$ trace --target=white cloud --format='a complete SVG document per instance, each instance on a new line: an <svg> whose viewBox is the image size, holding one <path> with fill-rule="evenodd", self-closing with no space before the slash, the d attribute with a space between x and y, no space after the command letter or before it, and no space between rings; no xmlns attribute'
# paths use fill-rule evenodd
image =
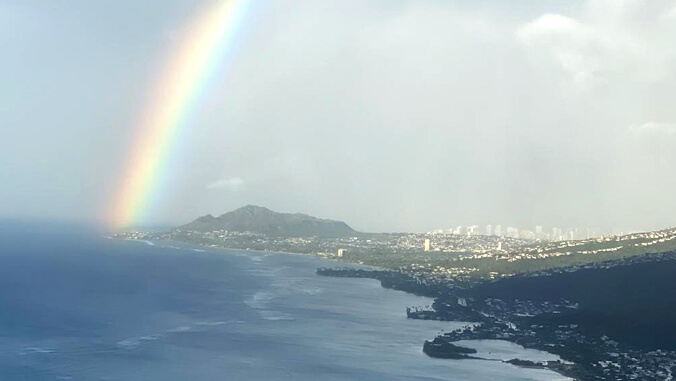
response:
<svg viewBox="0 0 676 381"><path fill-rule="evenodd" d="M556 14L545 14L539 18L519 28L516 36L529 47L538 51L543 51L550 56L560 65L561 69L569 74L576 85L585 88L595 81L595 77L603 66L600 61L598 37L592 28L568 17Z"/></svg>
<svg viewBox="0 0 676 381"><path fill-rule="evenodd" d="M558 14L546 14L519 27L516 32L517 38L529 48L536 56L541 55L550 59L568 76L565 81L570 82L578 89L590 90L604 84L618 80L649 82L659 81L673 74L673 60L676 56L676 46L672 43L676 35L676 31L669 19L674 12L673 1L650 3L636 0L624 1L590 0L583 13L574 18Z"/></svg>
<svg viewBox="0 0 676 381"><path fill-rule="evenodd" d="M669 21L671 21L676 20L676 6L674 6L671 10L666 13L662 18L662 20Z"/></svg>
<svg viewBox="0 0 676 381"><path fill-rule="evenodd" d="M223 189L235 192L238 191L242 191L246 189L245 181L241 178L237 177L226 178L217 180L207 185L207 189Z"/></svg>
<svg viewBox="0 0 676 381"><path fill-rule="evenodd" d="M648 122L638 126L632 126L629 132L635 135L648 136L652 136L671 137L676 135L676 123L668 123Z"/></svg>

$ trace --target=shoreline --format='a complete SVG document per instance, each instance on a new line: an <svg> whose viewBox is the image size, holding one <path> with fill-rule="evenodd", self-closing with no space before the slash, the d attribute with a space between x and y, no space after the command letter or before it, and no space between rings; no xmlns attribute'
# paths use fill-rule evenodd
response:
<svg viewBox="0 0 676 381"><path fill-rule="evenodd" d="M547 351L541 348L530 347L509 339L466 339L471 341L494 340L498 340L508 342L518 346L526 350L532 350L544 352L559 359L547 362L545 364L540 364L535 361L521 359L517 357L508 360L484 358L471 355L469 352L463 354L463 351L473 349L456 345L456 341L449 342L453 348L450 353L446 353L440 352L439 355L430 355L425 349L430 343L435 341L436 337L431 340L425 340L423 346L422 350L424 354L430 357L435 358L455 360L466 360L471 359L489 361L498 361L518 367L522 368L539 369L544 369L555 373L571 381L580 381L579 376L574 372L569 372L565 367L569 368L578 364L576 364L565 360L558 354ZM395 283L385 284L382 279L378 278L378 272L372 273L358 270L345 275L345 269L320 269L316 272L321 276L355 278L367 278L380 281L381 287L404 292L411 295L430 297L436 301L436 297L426 295L422 295L404 287L396 287ZM477 326L483 324L480 322L469 322L456 320L440 319L419 318L415 313L409 313L410 306L407 310L407 318L414 320L433 320L464 323ZM403 277L408 276L400 272L395 272ZM391 269L386 271L394 273Z"/></svg>
<svg viewBox="0 0 676 381"><path fill-rule="evenodd" d="M291 252L275 250L261 250L220 246L204 245L196 243L172 240L155 240L126 238L118 238L107 236L103 236L104 239L130 241L145 243L151 246L156 246L162 248L168 248L165 246L160 246L156 244L159 242L171 242L183 245L189 245L204 248L217 250L219 251L224 250L235 251L245 253L256 253L263 254L305 256L319 259L332 261L338 263L344 264L346 266L358 266L370 270L395 272L396 270L370 265L346 261L342 261L335 257L325 257L310 253Z"/></svg>
<svg viewBox="0 0 676 381"><path fill-rule="evenodd" d="M550 361L546 364L528 363L527 367L535 369L546 369L562 376L569 380L576 381L581 380L575 371L570 372L562 367L571 367L577 365L562 358L559 354L548 351L542 348L534 347L530 347L521 343L505 338L500 339L496 338L488 339L465 339L470 341L493 340L499 340L511 343L519 346L527 350L537 350L558 357L559 361ZM318 269L319 275L324 276L338 277L369 278L381 281L381 287L401 291L413 295L420 295L404 287L395 287L395 284L385 284L377 277L378 273L372 273L370 277L368 271L355 271L350 275L344 275L345 269ZM480 326L483 322L469 322L462 320L457 320L443 319L432 316L426 316L425 313L413 312L409 313L410 306L407 310L407 318L417 320L433 320L463 322L469 325ZM446 359L461 360L472 359L490 361L498 361L519 367L524 368L523 364L518 364L524 360L517 358L506 360L480 358L482 357L467 356L469 357L449 357ZM428 354L425 350L425 344L423 344L423 353L430 357L437 358L446 358L442 356L436 356ZM425 340L425 343L434 341L436 337L431 340ZM400 272L396 272L403 277L407 275ZM460 340L455 340L448 343L454 343ZM431 296L426 297L432 297L435 301L438 298ZM461 349L471 349L464 347L458 347ZM459 346L452 344L456 347Z"/></svg>
<svg viewBox="0 0 676 381"><path fill-rule="evenodd" d="M123 240L140 242L161 248L173 248L158 245L159 242L166 242L192 246L215 250L216 251L233 251L245 254L249 253L256 254L261 254L305 256L320 259L329 260L337 264L340 263L347 266L360 266L365 272L374 271L393 273L400 274L405 277L406 274L395 270L357 263L340 261L338 258L323 257L310 253L304 253L280 251L276 250L259 250L197 244L196 243L170 240L127 239ZM560 361L555 362L549 361L545 364L541 364L533 361L516 358L508 360L492 359L471 356L466 358L448 358L451 360L463 360L470 359L486 361L497 361L524 369L538 369L551 371L569 380L576 381L580 381L575 375L569 374L564 370L557 367L566 364ZM399 288L392 284L385 284L382 279L372 276L360 276L356 278L371 279L378 281L382 288L405 292L410 295L423 296L436 299L436 297L428 295L421 295L403 287ZM542 350L538 348L529 348L513 341L504 339L497 339L515 344L527 350ZM319 276L340 277L346 277L355 278L354 276L340 276L325 274L318 274ZM542 351L555 356L559 356L553 352ZM421 347L421 351L430 357L437 357L428 355ZM410 319L418 320L418 319L407 316ZM424 340L423 344L423 345L429 340ZM458 348L468 349L463 346Z"/></svg>
<svg viewBox="0 0 676 381"><path fill-rule="evenodd" d="M518 357L518 356L510 359L488 358L484 357L473 348L458 345L459 341L449 342L451 346L451 356L447 357L431 355L425 352L428 356L436 358L446 358L454 360L469 360L498 361L507 364L526 369L541 369L550 371L558 374L572 381L579 381L576 375L569 373L565 367L571 367L576 364L563 360L559 355L538 349L534 348L530 348L506 339L476 339L471 341L504 341L518 346L526 350L544 352L550 355L558 357L554 360L529 360ZM424 345L428 346L434 342L427 340ZM455 354L460 354L457 356L452 356Z"/></svg>

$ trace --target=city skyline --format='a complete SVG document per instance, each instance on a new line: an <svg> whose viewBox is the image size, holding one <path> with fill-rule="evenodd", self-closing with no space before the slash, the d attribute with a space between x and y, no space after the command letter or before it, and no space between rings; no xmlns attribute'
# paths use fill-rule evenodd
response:
<svg viewBox="0 0 676 381"><path fill-rule="evenodd" d="M635 233L645 231L640 229L604 229L596 227L564 227L540 225L536 225L524 227L511 226L499 224L487 224L485 225L458 225L454 227L435 229L428 232L428 234L443 234L475 236L475 235L498 236L525 239L551 241L575 240L586 239L608 236L614 236ZM671 228L671 226L665 226L663 229Z"/></svg>

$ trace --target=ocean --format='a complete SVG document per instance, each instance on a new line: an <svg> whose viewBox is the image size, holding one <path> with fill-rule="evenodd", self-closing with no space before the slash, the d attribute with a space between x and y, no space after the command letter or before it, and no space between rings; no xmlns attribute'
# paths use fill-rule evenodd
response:
<svg viewBox="0 0 676 381"><path fill-rule="evenodd" d="M405 307L430 305L433 300L383 288L376 280L322 277L315 274L316 268L338 264L309 256L214 249L167 242L146 242L105 239L101 234L80 227L13 221L0 222L0 381L75 380L378 380L567 380L562 376L546 370L523 369L497 361L473 360L445 360L428 358L421 351L424 340L433 338L438 332L456 329L463 323L410 320L405 317ZM480 354L497 359L521 358L552 359L557 357L504 342L475 343Z"/></svg>

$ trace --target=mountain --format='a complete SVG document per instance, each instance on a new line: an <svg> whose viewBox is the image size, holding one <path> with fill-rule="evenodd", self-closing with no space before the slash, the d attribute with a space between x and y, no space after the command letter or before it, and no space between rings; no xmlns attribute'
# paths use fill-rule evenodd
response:
<svg viewBox="0 0 676 381"><path fill-rule="evenodd" d="M340 237L355 236L357 232L341 221L322 219L299 213L291 214L274 212L264 207L249 205L216 217L209 214L198 218L192 222L176 228L185 231L196 231L203 232L220 230L261 233L274 236L291 237Z"/></svg>

